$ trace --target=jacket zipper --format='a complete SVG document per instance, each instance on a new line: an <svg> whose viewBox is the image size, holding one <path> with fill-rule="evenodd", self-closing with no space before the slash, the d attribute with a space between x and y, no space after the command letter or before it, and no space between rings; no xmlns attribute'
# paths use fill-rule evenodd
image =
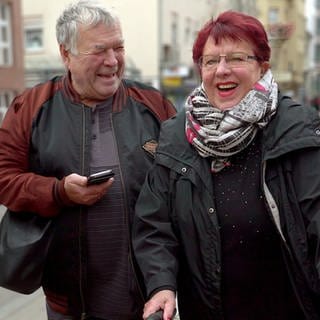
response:
<svg viewBox="0 0 320 320"><path fill-rule="evenodd" d="M117 157L119 165L119 170L121 183L123 192L124 200L125 221L127 233L129 255L128 259L132 269L134 278L138 289L141 296L142 301L145 301L143 293L138 280L132 260L132 255L131 238L129 222L129 216L127 204L127 197L126 190L123 177L122 172L121 164L119 154L119 149L118 142L116 138L115 133L113 119L113 113L111 113L111 127L114 141L116 142L117 148Z"/></svg>
<svg viewBox="0 0 320 320"><path fill-rule="evenodd" d="M281 229L280 221L280 217L278 208L274 199L266 183L265 176L266 168L266 164L265 160L262 164L262 180L263 186L264 196L268 205L269 211L272 217L276 227L284 243L286 244L286 240L283 233Z"/></svg>
<svg viewBox="0 0 320 320"><path fill-rule="evenodd" d="M83 278L82 257L83 253L82 242L82 224L83 212L83 208L81 205L80 209L79 220L79 226L78 224L79 230L79 236L78 240L79 248L79 289L81 304L81 310L82 308L81 316L81 320L86 319L85 301L84 297L83 286ZM86 122L85 107L86 106L82 105L82 134L81 155L81 174L83 175L85 174L84 170L85 170L85 156Z"/></svg>
<svg viewBox="0 0 320 320"><path fill-rule="evenodd" d="M266 160L262 164L262 179L263 186L264 196L268 205L268 210L271 215L276 226L278 232L281 237L283 244L291 260L294 261L291 250L288 245L283 233L281 229L279 211L276 203L266 183L265 179L266 165ZM284 262L288 271L288 275L294 291L296 297L298 301L304 315L308 318L307 313L303 304L300 296L299 291L296 286L291 270L289 267L286 257L284 257Z"/></svg>

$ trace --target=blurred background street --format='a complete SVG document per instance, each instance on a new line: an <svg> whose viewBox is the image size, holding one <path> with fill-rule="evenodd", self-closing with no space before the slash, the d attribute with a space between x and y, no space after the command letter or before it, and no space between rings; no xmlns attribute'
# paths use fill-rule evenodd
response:
<svg viewBox="0 0 320 320"><path fill-rule="evenodd" d="M125 77L152 85L161 90L179 109L184 107L186 96L201 82L192 59L192 47L197 32L204 22L215 17L221 12L230 9L247 13L257 17L264 25L267 31L272 53L270 62L273 74L283 94L291 96L308 107L320 108L320 0L285 0L279 1L259 0L136 0L102 0L109 6L113 7L119 14L122 24L125 41L126 57ZM14 97L25 89L56 76L66 73L60 55L55 34L56 19L64 7L71 0L59 0L46 2L42 0L0 0L0 123Z"/></svg>

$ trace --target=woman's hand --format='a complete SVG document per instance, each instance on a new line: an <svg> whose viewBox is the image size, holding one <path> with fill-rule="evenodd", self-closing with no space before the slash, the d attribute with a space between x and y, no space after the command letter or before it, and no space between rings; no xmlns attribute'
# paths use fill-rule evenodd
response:
<svg viewBox="0 0 320 320"><path fill-rule="evenodd" d="M161 290L152 296L149 301L145 304L144 308L143 319L145 320L152 314L158 311L159 310L163 310L163 320L172 320L174 316L176 305L175 293L173 291L169 290Z"/></svg>

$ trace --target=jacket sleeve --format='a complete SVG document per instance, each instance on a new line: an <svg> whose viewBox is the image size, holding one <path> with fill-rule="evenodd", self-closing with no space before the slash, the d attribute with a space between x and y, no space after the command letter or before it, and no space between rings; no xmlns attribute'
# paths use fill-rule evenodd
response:
<svg viewBox="0 0 320 320"><path fill-rule="evenodd" d="M178 267L178 242L172 227L168 203L169 203L168 187L169 183L168 170L156 164L148 174L136 204L136 213L133 226L133 245L136 258L143 275L148 295L164 287L176 291L176 279Z"/></svg>
<svg viewBox="0 0 320 320"><path fill-rule="evenodd" d="M4 205L11 210L16 212L23 211L34 212L44 216L53 216L57 214L59 208L54 198L55 190L62 189L58 187L61 183L54 177L46 177L30 172L29 165L30 139L33 118L38 109L31 103L27 104L23 95L16 97L12 103L7 112L0 129L0 203Z"/></svg>
<svg viewBox="0 0 320 320"><path fill-rule="evenodd" d="M296 199L302 214L302 219L304 220L299 221L299 215L295 215L295 220L288 227L288 232L292 232L296 235L298 235L299 243L295 244L298 246L301 245L308 249L301 252L307 256L302 260L312 262L317 271L317 278L320 279L320 169L320 148L307 148L297 153L294 158L294 161L291 161L293 167L292 168L293 181ZM302 232L298 233L296 232L302 224L304 223L306 235ZM291 203L296 203L295 199L290 198ZM308 263L305 263L304 267L308 268ZM307 243L304 243L306 237Z"/></svg>

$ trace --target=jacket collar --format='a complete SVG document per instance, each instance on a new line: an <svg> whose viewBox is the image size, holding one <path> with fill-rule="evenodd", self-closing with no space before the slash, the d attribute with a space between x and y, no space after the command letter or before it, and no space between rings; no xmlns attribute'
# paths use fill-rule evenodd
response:
<svg viewBox="0 0 320 320"><path fill-rule="evenodd" d="M74 103L81 103L80 95L75 91L72 85L71 79L71 75L69 71L68 72L65 76L64 75L63 82L64 86L63 87L66 94L72 101Z"/></svg>
<svg viewBox="0 0 320 320"><path fill-rule="evenodd" d="M113 108L113 112L120 112L125 104L128 97L128 94L124 84L124 81L122 80L119 87L114 96L112 107ZM65 94L71 99L73 103L82 103L81 100L80 96L75 90L72 85L71 76L70 72L69 72L64 76L63 81L63 86Z"/></svg>
<svg viewBox="0 0 320 320"><path fill-rule="evenodd" d="M280 95L279 98L277 112L274 117L263 131L262 146L262 154L264 160L273 159L290 152L309 147L320 147L320 119L313 109L299 104L295 102L289 97Z"/></svg>
<svg viewBox="0 0 320 320"><path fill-rule="evenodd" d="M290 97L280 95L277 112L266 128L263 129L262 138L262 154L263 160L267 160L276 158L293 151L309 147L320 147L320 119L316 114L313 109L306 107L294 102ZM183 174L195 182L199 176L211 191L212 190L211 181L208 177L210 173L210 166L209 161L205 161L199 156L197 152L188 142L185 135L185 110L181 110L177 115L163 124L159 144L156 155L156 161L166 166L180 174ZM171 143L174 142L174 147Z"/></svg>
<svg viewBox="0 0 320 320"><path fill-rule="evenodd" d="M185 111L181 110L177 115L168 120L163 123L159 141L159 145L156 152L156 162L167 167L181 175L185 176L195 184L197 183L197 179L201 179L211 193L213 192L209 161L204 161L198 154L194 147L187 141L185 133ZM172 144L174 141L174 147Z"/></svg>

